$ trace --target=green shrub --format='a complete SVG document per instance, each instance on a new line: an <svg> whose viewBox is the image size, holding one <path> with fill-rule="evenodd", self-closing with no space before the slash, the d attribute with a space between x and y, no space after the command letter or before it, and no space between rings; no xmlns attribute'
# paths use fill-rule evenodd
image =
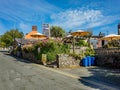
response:
<svg viewBox="0 0 120 90"><path fill-rule="evenodd" d="M34 49L34 47L30 46L26 47L23 47L22 50L26 53L33 53Z"/></svg>
<svg viewBox="0 0 120 90"><path fill-rule="evenodd" d="M113 41L109 41L108 43L103 46L103 48L110 48L119 47L119 45L118 41L114 40Z"/></svg>
<svg viewBox="0 0 120 90"><path fill-rule="evenodd" d="M47 61L49 62L57 60L56 59L56 54L51 52L47 52Z"/></svg>
<svg viewBox="0 0 120 90"><path fill-rule="evenodd" d="M102 47L104 48L109 48L110 47L109 44L107 44Z"/></svg>
<svg viewBox="0 0 120 90"><path fill-rule="evenodd" d="M94 49L89 48L87 49L86 50L84 54L86 55L84 56L94 56L95 54L95 53Z"/></svg>
<svg viewBox="0 0 120 90"><path fill-rule="evenodd" d="M41 42L35 45L35 51L40 47L40 53L35 52L35 55L36 54L38 59L41 59L42 55L43 54L47 54L47 62L50 62L56 60L56 55L58 54L65 53L69 53L70 49L70 46L69 45L58 42L56 41L50 40L46 42L42 42L41 44Z"/></svg>
<svg viewBox="0 0 120 90"><path fill-rule="evenodd" d="M88 43L83 40L79 40L75 45L80 46L88 46Z"/></svg>
<svg viewBox="0 0 120 90"><path fill-rule="evenodd" d="M81 60L82 58L80 54L76 54L70 53L69 55L73 57L77 60L77 59Z"/></svg>

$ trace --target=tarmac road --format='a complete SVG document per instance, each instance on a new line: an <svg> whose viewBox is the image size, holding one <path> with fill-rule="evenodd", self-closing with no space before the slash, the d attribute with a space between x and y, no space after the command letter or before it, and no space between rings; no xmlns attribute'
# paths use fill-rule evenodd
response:
<svg viewBox="0 0 120 90"><path fill-rule="evenodd" d="M68 72L67 72L60 70L50 68L35 64L22 59L16 58L5 54L5 52L0 52L0 90L111 90L119 90L119 87L113 87L105 85L104 87L101 87L102 83L101 86L99 83L98 85L90 80L86 79L80 79L82 78L74 74L73 75ZM81 82L83 81L86 81L86 83Z"/></svg>

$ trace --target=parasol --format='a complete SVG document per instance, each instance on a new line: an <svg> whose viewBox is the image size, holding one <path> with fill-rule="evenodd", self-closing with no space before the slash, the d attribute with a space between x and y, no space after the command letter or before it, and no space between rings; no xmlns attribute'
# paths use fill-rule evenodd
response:
<svg viewBox="0 0 120 90"><path fill-rule="evenodd" d="M77 30L77 31L71 33L71 35L76 36L83 36L91 34L89 33L91 32L81 30Z"/></svg>
<svg viewBox="0 0 120 90"><path fill-rule="evenodd" d="M120 39L120 35L113 34L109 34L109 35L104 36L106 37L100 38L103 40L116 40Z"/></svg>
<svg viewBox="0 0 120 90"><path fill-rule="evenodd" d="M81 30L77 30L77 31L71 33L71 35L73 35L74 36L73 39L73 53L75 53L75 37L76 36L82 37L90 34L90 32Z"/></svg>

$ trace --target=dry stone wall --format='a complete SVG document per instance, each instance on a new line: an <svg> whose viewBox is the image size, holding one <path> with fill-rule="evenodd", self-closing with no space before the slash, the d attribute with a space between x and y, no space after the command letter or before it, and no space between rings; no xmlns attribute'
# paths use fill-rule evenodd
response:
<svg viewBox="0 0 120 90"><path fill-rule="evenodd" d="M96 64L100 66L105 66L113 68L119 68L120 70L120 49L116 48L111 49L113 48L109 49L106 49L102 48L101 49L97 49L95 50L96 52Z"/></svg>
<svg viewBox="0 0 120 90"><path fill-rule="evenodd" d="M81 60L75 58L66 54L58 54L57 57L57 67L60 68L69 68L72 67L70 68L75 67L79 67L81 64Z"/></svg>

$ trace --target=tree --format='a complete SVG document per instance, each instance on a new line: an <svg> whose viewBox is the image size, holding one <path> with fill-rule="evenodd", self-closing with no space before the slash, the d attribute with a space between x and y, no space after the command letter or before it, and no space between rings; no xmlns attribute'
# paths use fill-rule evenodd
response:
<svg viewBox="0 0 120 90"><path fill-rule="evenodd" d="M52 26L51 31L51 36L54 37L64 37L65 35L65 29L64 31L61 27L57 26Z"/></svg>
<svg viewBox="0 0 120 90"><path fill-rule="evenodd" d="M19 30L17 29L10 29L12 30L8 31L1 36L1 41L3 44L4 42L7 47L11 45L12 45L12 43L15 39L16 38L22 38L24 36L23 32L19 32Z"/></svg>

